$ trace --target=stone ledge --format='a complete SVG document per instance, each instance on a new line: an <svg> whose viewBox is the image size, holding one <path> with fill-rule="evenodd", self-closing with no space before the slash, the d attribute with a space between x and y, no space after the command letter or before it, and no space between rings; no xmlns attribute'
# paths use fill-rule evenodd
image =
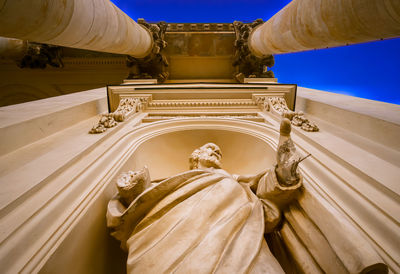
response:
<svg viewBox="0 0 400 274"><path fill-rule="evenodd" d="M297 92L296 111L302 111L306 113L333 125L370 140L376 143L398 151L400 151L400 144L398 140L400 140L400 106L392 104L369 100L355 97L316 90L300 87L299 86Z"/></svg>
<svg viewBox="0 0 400 274"><path fill-rule="evenodd" d="M326 104L345 110L364 115L392 123L400 126L400 106L398 105L372 100L357 97L330 92L308 88L298 86L297 91L297 96L310 100Z"/></svg>
<svg viewBox="0 0 400 274"><path fill-rule="evenodd" d="M60 96L0 108L0 155L3 155L29 144L39 140L94 116L107 110L106 88L100 88L92 90Z"/></svg>

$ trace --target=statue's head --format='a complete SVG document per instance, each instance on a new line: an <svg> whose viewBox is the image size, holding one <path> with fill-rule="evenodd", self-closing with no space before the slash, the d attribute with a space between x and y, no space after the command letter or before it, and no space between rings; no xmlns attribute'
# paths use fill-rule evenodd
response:
<svg viewBox="0 0 400 274"><path fill-rule="evenodd" d="M212 167L217 168L221 168L221 164L220 161L222 157L222 154L220 149L216 144L212 143L207 143L201 147L195 150L194 150L189 159L190 165L190 169L195 169L203 167L207 168Z"/></svg>

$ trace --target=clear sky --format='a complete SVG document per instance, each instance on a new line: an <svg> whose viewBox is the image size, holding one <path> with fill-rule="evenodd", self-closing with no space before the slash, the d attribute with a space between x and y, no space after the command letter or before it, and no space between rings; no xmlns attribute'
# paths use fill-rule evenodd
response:
<svg viewBox="0 0 400 274"><path fill-rule="evenodd" d="M294 83L301 86L345 94L364 98L392 103L400 104L400 38L335 48L288 54L276 55L273 70L280 83ZM247 22L260 18L266 21L278 11L291 1L289 0L199 0L111 0L115 4L133 19L142 18L150 22L164 21L177 23L220 22L232 22L236 20Z"/></svg>

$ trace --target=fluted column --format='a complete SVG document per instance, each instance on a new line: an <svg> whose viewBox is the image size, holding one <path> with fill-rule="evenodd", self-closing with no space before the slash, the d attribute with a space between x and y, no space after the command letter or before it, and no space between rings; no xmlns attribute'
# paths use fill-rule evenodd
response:
<svg viewBox="0 0 400 274"><path fill-rule="evenodd" d="M285 7L266 22L255 29L251 34L249 40L249 44L252 52L257 56L294 52L340 46L400 36L400 0L294 0Z"/></svg>
<svg viewBox="0 0 400 274"><path fill-rule="evenodd" d="M144 57L150 53L152 46L152 38L149 32L130 18L112 3L108 0L57 0L53 1L43 0L0 0L0 36L10 37L42 43L97 51L121 54L127 54L136 57Z"/></svg>

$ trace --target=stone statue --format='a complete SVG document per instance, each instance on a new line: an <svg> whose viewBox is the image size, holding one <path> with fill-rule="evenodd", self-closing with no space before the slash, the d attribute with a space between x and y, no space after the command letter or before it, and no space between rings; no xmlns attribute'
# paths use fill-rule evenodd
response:
<svg viewBox="0 0 400 274"><path fill-rule="evenodd" d="M121 242L121 247L128 252L127 267L128 273L281 273L287 271L295 273L326 273L325 268L331 273L364 273L363 269L370 269L370 263L384 271L375 273L387 273L387 268L375 254L357 241L357 247L363 247L368 253L361 253L355 248L348 249L346 242L344 250L351 250L352 254L340 253L327 254L325 245L318 246L318 242L311 242L311 256L305 251L297 256L298 247L289 255L275 251L280 233L286 233L288 223L286 219L298 212L296 202L298 195L302 190L302 177L296 169L301 160L290 137L291 125L290 120L284 118L281 125L277 156L277 165L254 176L242 176L232 175L221 168L222 152L216 144L208 143L197 149L190 156L190 170L160 181L151 182L147 167L135 172L124 173L117 179L118 194L108 203L107 224L111 231L111 235ZM346 262L350 267L341 268L329 263L338 256L344 255L348 258L358 257L354 261ZM276 241L269 247L263 235L272 235ZM307 223L307 216L297 214L295 219L302 223ZM358 239L351 229L344 229L349 236ZM312 259L313 252L317 252L316 258L322 260L322 265ZM292 272L287 266L295 264L301 267ZM293 245L289 245L287 250L293 250ZM297 225L293 230L301 232ZM337 223L341 228L341 222L339 218ZM316 265L313 269L310 261ZM319 240L324 236L317 235ZM330 216L330 210L325 216Z"/></svg>
<svg viewBox="0 0 400 274"><path fill-rule="evenodd" d="M205 272L241 273L249 271L267 273L279 273L283 272L279 264L269 250L263 235L273 230L279 222L281 217L280 210L295 197L296 191L301 185L301 177L292 166L298 164L299 158L293 161L293 157L285 157L293 162L279 161L276 169L282 171L280 178L284 180L285 175L293 176L293 170L296 179L282 182L278 181L274 168L253 176L233 176L221 168L221 152L218 146L212 143L208 143L193 152L190 158L190 170L157 183L151 183L146 168L136 173L131 172L122 174L117 182L119 193L108 205L107 221L113 236L121 241L121 246L129 252L127 265L129 273L161 273L170 272L193 273ZM293 155L295 151L293 146L280 153ZM128 192L130 188L137 197L133 198Z"/></svg>

